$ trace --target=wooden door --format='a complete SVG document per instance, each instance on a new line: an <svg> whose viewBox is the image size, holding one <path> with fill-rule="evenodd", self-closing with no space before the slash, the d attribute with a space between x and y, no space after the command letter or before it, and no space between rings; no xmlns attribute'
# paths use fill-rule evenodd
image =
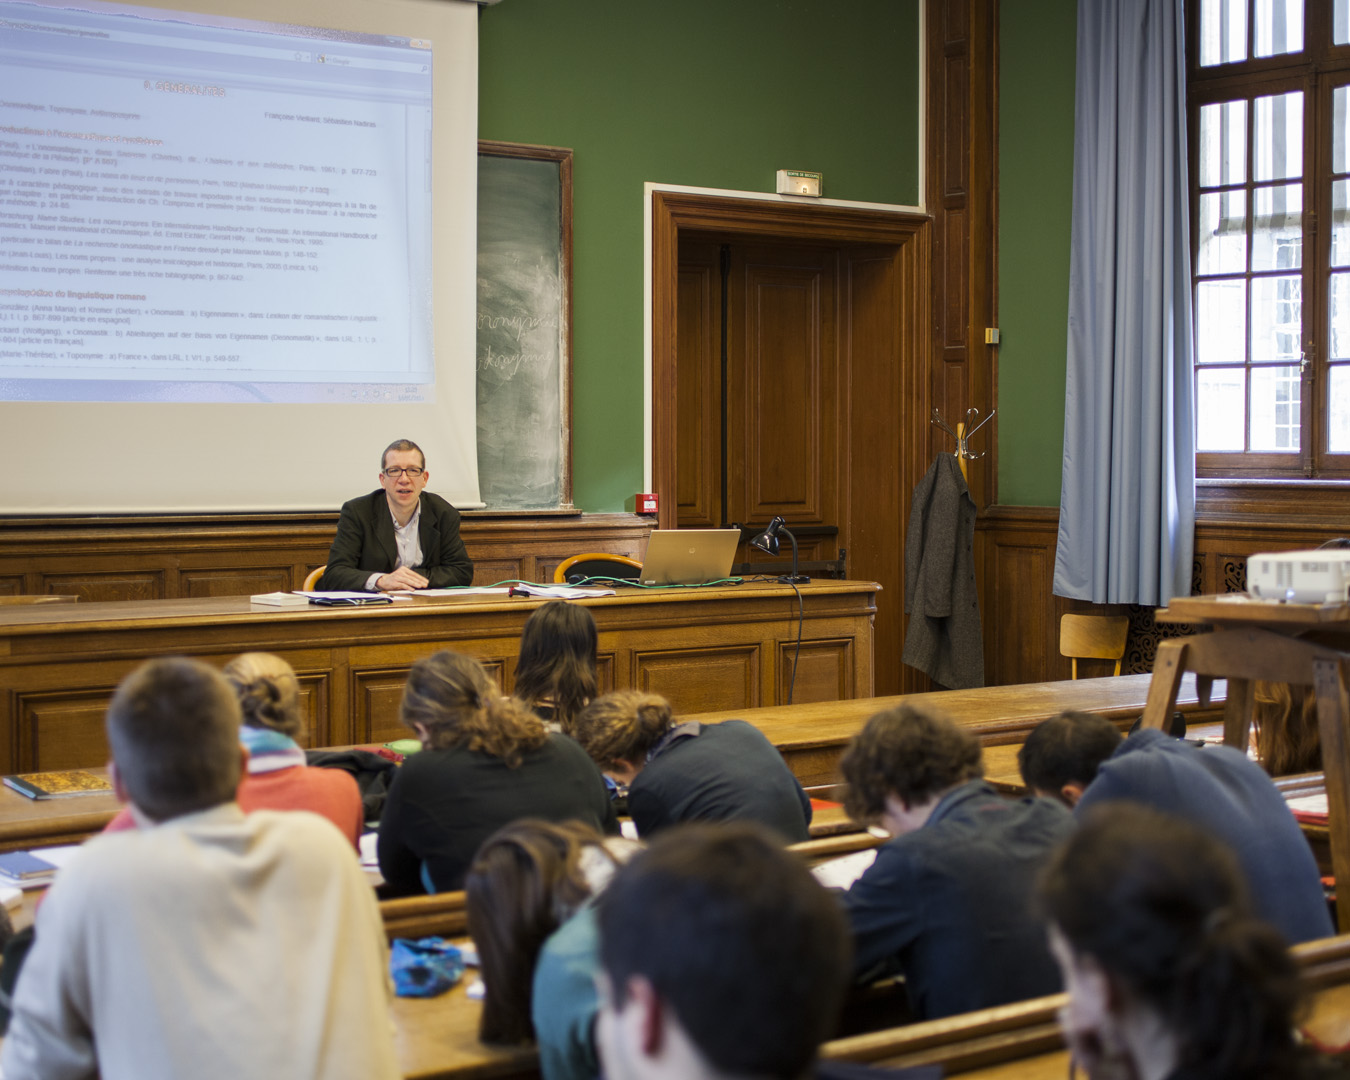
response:
<svg viewBox="0 0 1350 1080"><path fill-rule="evenodd" d="M876 693L900 693L903 620L903 517L914 478L902 465L903 418L913 413L918 367L903 363L900 319L911 315L902 299L898 244L816 244L690 232L679 236L675 408L677 520L680 527L714 527L731 523L761 526L780 513L799 534L800 556L804 561L832 559L846 549L848 576L882 583L876 622Z"/></svg>

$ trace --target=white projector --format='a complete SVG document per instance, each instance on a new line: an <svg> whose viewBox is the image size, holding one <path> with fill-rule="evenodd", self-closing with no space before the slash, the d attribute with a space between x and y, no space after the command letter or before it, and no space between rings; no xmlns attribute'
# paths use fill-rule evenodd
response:
<svg viewBox="0 0 1350 1080"><path fill-rule="evenodd" d="M1350 549L1316 549L1299 551L1260 553L1249 556L1247 562L1247 592L1254 597L1298 603L1333 603L1350 601Z"/></svg>

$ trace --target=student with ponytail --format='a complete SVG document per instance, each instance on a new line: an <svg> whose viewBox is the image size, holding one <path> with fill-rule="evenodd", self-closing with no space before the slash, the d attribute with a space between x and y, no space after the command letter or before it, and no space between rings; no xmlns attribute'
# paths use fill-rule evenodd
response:
<svg viewBox="0 0 1350 1080"><path fill-rule="evenodd" d="M1294 1028L1301 1001L1300 974L1279 932L1251 915L1244 880L1231 853L1213 837L1183 821L1134 804L1119 802L1092 809L1048 865L1039 887L1053 952L1061 968L1070 1002L1060 1018L1071 1052L1092 1080L1289 1080L1338 1075L1298 1045Z"/></svg>
<svg viewBox="0 0 1350 1080"><path fill-rule="evenodd" d="M629 785L628 809L641 837L676 823L695 820L753 820L776 831L788 844L807 840L812 812L809 798L776 749L756 727L737 719L713 724L675 723L669 702L659 695L621 690L598 698L585 708L576 720L574 735L594 761L618 783Z"/></svg>
<svg viewBox="0 0 1350 1080"><path fill-rule="evenodd" d="M548 732L540 719L513 698L505 698L476 659L442 650L412 665L404 691L400 719L422 741L423 751L409 756L393 781L381 820L378 847L380 870L395 895L462 889L466 872L481 843L500 827L525 816L554 821L575 820L605 833L618 834L617 819L603 781L595 766L570 738Z"/></svg>

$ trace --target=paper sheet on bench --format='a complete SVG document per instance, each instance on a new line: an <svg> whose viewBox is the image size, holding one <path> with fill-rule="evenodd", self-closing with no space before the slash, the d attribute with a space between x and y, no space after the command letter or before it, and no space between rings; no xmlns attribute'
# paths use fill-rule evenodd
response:
<svg viewBox="0 0 1350 1080"><path fill-rule="evenodd" d="M812 872L821 884L827 887L847 889L872 865L878 852L873 848L842 856L822 863L813 868Z"/></svg>
<svg viewBox="0 0 1350 1080"><path fill-rule="evenodd" d="M1292 812L1300 812L1325 815L1329 813L1328 798L1326 792L1319 794L1315 794L1287 799L1286 804Z"/></svg>

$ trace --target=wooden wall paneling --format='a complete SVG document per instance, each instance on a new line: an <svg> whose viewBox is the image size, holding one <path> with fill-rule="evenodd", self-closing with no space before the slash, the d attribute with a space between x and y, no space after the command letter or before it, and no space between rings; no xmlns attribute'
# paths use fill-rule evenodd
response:
<svg viewBox="0 0 1350 1080"><path fill-rule="evenodd" d="M926 410L927 372L913 341L926 339L926 299L904 284L912 253L901 248L860 247L845 249L841 268L840 373L845 388L841 471L846 534L840 545L847 548L848 575L862 575L887 585L878 600L875 624L877 692L884 695L902 692L904 537L913 485L921 471L927 438L922 418ZM927 257L927 234L907 244Z"/></svg>
<svg viewBox="0 0 1350 1080"><path fill-rule="evenodd" d="M291 565L268 567L246 567L186 569L179 572L179 595L189 597L236 596L290 590L293 573Z"/></svg>
<svg viewBox="0 0 1350 1080"><path fill-rule="evenodd" d="M143 571L112 569L102 572L91 569L82 571L42 573L36 592L75 595L88 602L148 600L162 598L167 594L166 581L174 572L169 570L147 570Z"/></svg>
<svg viewBox="0 0 1350 1080"><path fill-rule="evenodd" d="M493 585L503 581L522 580L548 582L552 579L551 571L546 578L542 576L537 578L532 575L524 560L495 559L491 560L474 560L473 585L483 587ZM536 561L531 558L530 563Z"/></svg>
<svg viewBox="0 0 1350 1080"><path fill-rule="evenodd" d="M715 527L722 524L722 444L721 423L722 409L721 336L722 304L721 245L715 241L692 238L682 239L679 252L677 342L678 350L676 428L681 463L676 480L677 513L680 527Z"/></svg>
<svg viewBox="0 0 1350 1080"><path fill-rule="evenodd" d="M0 519L0 594L72 594L88 601L149 600L236 595L299 588L308 572L325 562L336 527L337 514L281 513L233 516ZM585 551L611 551L639 558L653 523L650 518L627 514L507 516L465 514L461 533L476 565L475 580L479 584L508 579L551 580L552 569L567 556Z"/></svg>

